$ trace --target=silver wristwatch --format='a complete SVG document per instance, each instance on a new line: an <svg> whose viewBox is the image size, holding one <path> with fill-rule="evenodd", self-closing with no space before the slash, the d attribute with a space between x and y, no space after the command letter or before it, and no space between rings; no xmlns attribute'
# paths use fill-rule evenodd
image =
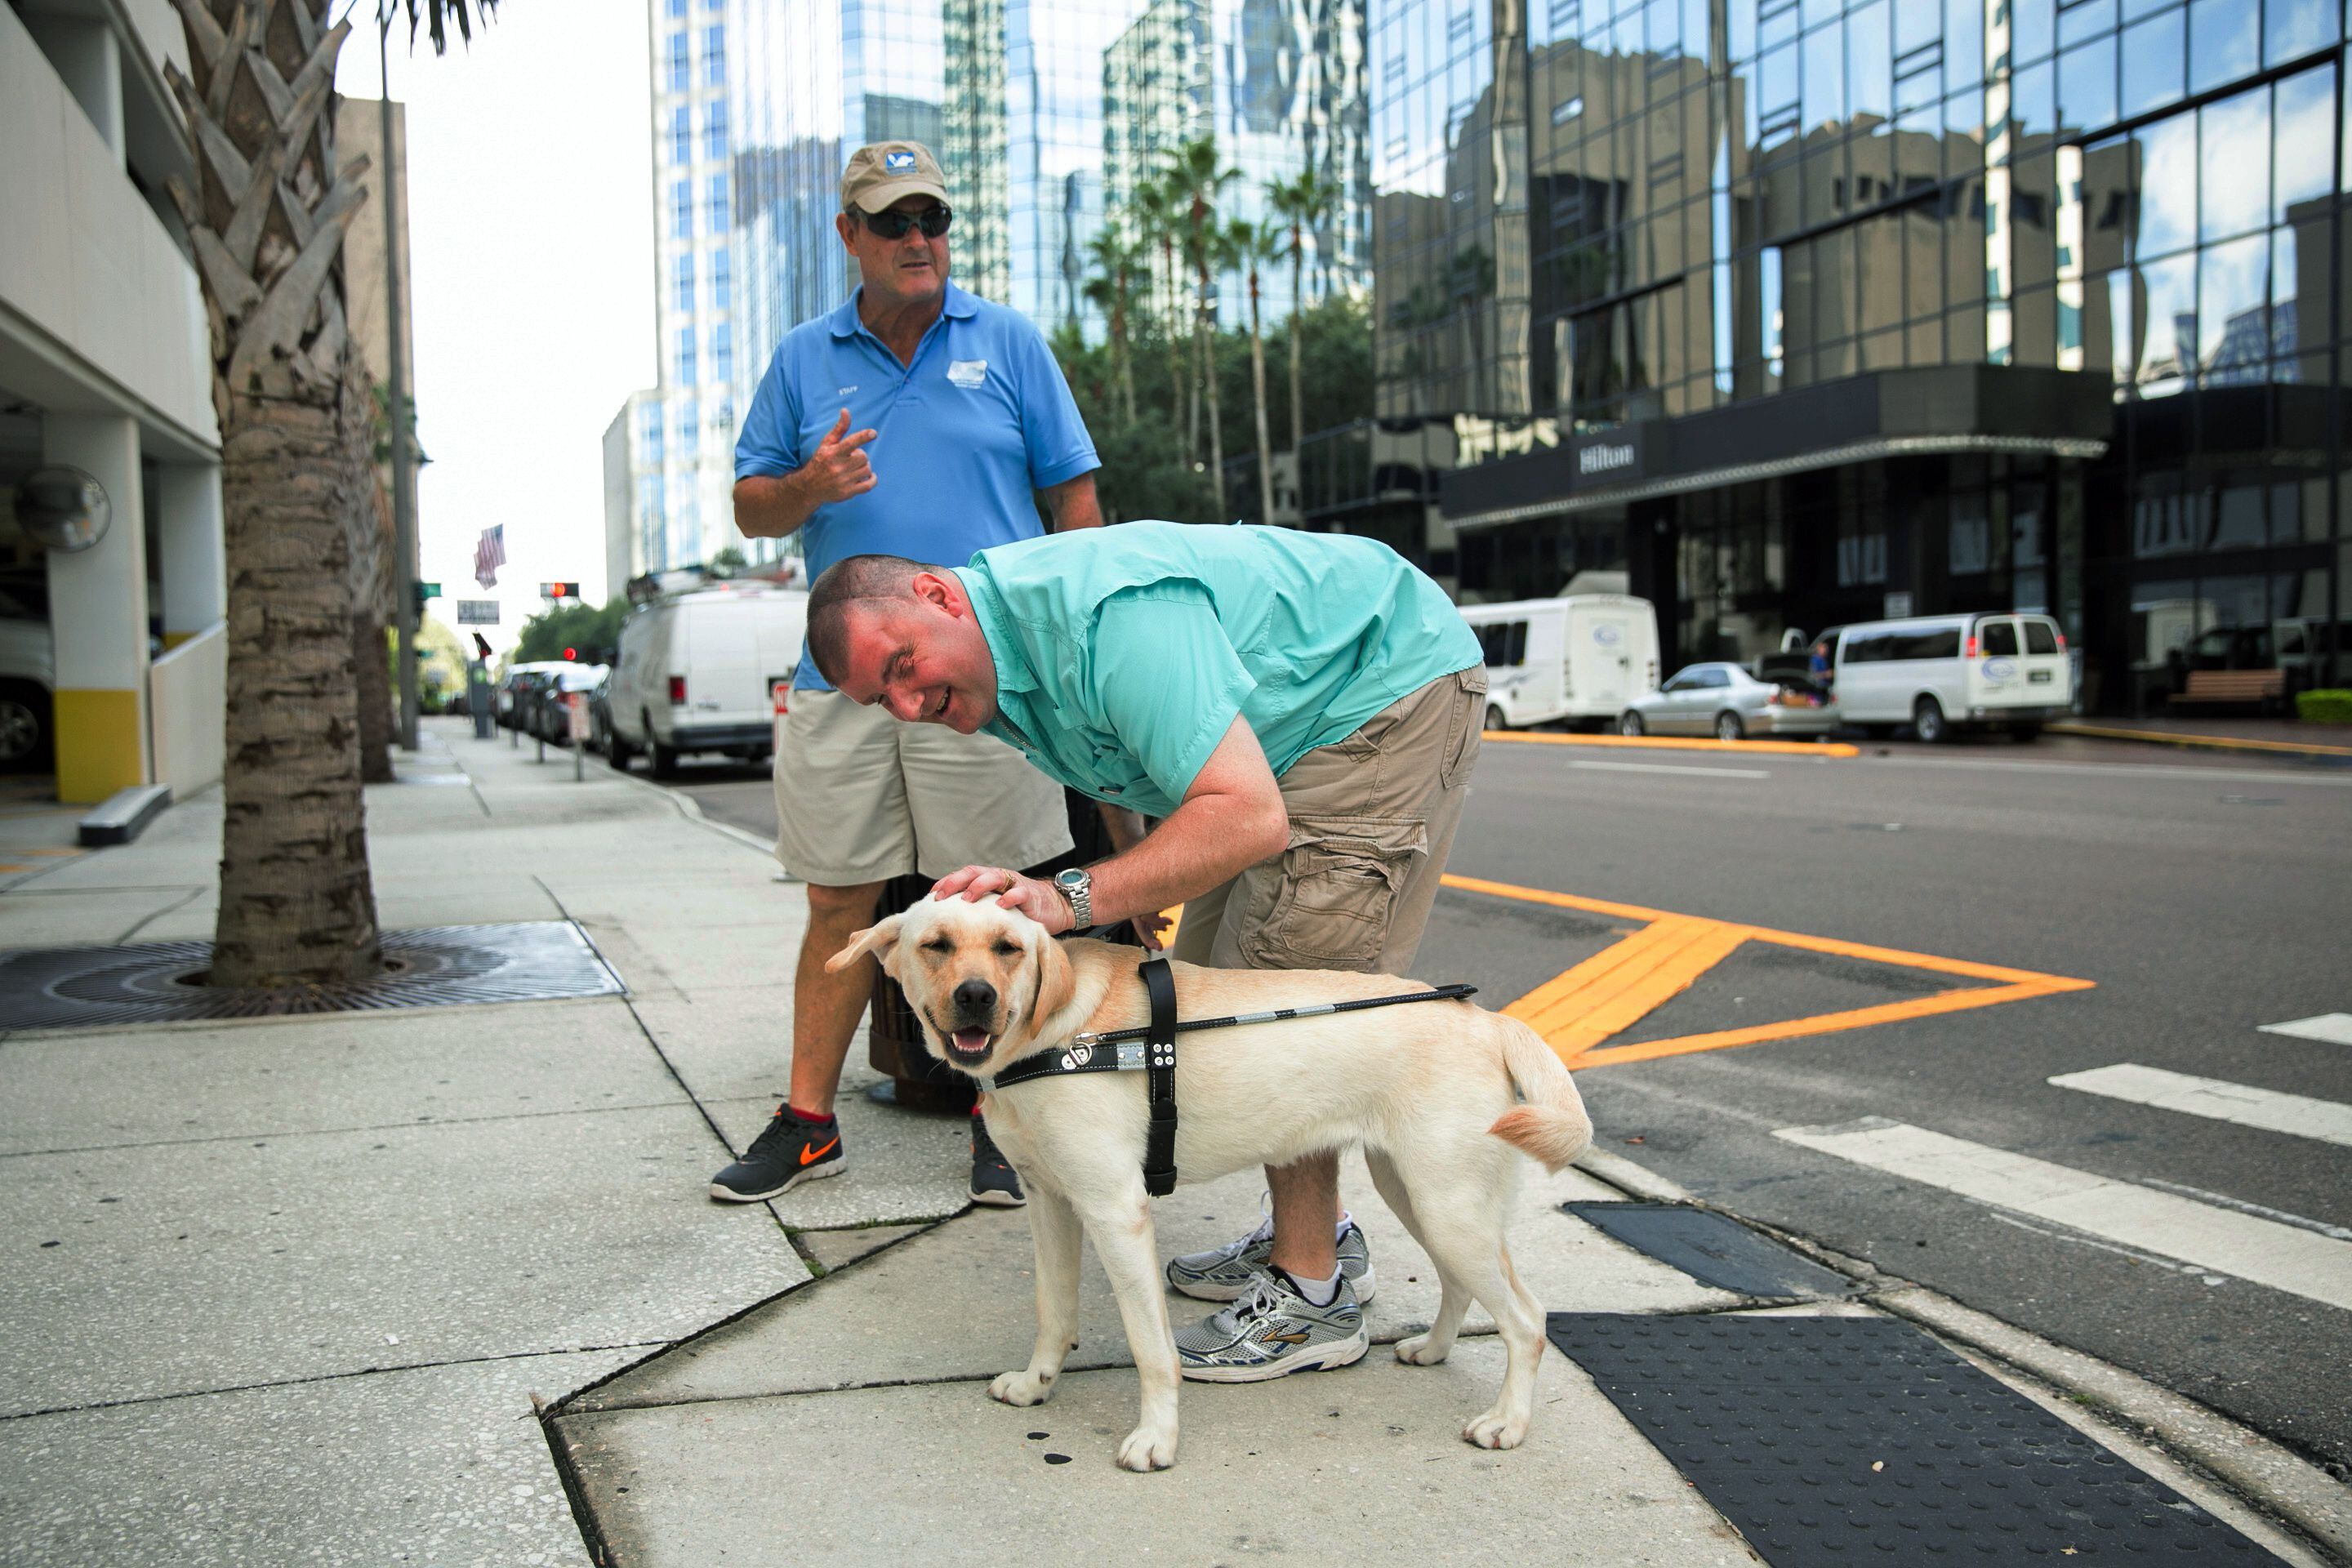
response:
<svg viewBox="0 0 2352 1568"><path fill-rule="evenodd" d="M1088 930L1095 924L1091 904L1091 874L1087 868L1072 868L1056 872L1052 884L1071 906L1075 930Z"/></svg>

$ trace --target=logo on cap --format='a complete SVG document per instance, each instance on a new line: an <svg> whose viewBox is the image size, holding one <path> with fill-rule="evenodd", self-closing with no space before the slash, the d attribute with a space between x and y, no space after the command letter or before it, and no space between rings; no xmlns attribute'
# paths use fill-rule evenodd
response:
<svg viewBox="0 0 2352 1568"><path fill-rule="evenodd" d="M905 151L897 151L887 153L884 160L886 170L892 173L903 173L915 171L916 160L914 153Z"/></svg>

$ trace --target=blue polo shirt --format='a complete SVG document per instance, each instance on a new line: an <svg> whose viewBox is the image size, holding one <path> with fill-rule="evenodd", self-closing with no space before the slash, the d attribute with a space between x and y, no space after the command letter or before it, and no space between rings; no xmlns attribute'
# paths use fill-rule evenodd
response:
<svg viewBox="0 0 2352 1568"><path fill-rule="evenodd" d="M856 293L835 311L796 327L783 338L758 385L738 441L735 477L790 475L814 454L846 406L852 432L870 428L878 433L865 447L877 482L866 493L818 508L799 531L811 579L848 554L888 553L932 564L959 565L981 550L1043 534L1034 493L1098 468L1097 453L1058 365L1036 327L1017 312L980 299L950 282L941 311L906 365L860 321ZM794 680L795 689L830 689L804 650Z"/></svg>

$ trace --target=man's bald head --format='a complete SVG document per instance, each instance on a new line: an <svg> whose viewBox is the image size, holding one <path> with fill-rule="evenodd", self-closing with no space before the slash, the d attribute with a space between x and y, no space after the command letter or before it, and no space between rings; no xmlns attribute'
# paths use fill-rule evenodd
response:
<svg viewBox="0 0 2352 1568"><path fill-rule="evenodd" d="M861 605L876 609L904 605L912 600L914 576L929 569L906 558L884 554L862 554L844 558L821 574L812 586L808 607L807 634L811 658L827 682L839 685L846 659L850 608Z"/></svg>

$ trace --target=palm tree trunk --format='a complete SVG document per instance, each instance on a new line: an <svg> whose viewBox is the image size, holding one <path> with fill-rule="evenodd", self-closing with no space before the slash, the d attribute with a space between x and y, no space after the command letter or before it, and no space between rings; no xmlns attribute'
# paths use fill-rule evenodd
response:
<svg viewBox="0 0 2352 1568"><path fill-rule="evenodd" d="M1174 268L1174 249L1172 237L1163 232L1161 239L1163 267L1167 286L1165 336L1171 395L1169 417L1171 427L1184 402L1182 371L1176 335L1181 312L1180 288ZM1186 455L1190 458L1192 449L1188 447Z"/></svg>
<svg viewBox="0 0 2352 1568"><path fill-rule="evenodd" d="M354 387L342 299L341 240L365 195L356 182L365 160L338 169L332 143L333 67L349 26L327 26L326 0L177 0L193 79L168 63L164 74L186 117L199 166L194 186L173 176L167 187L189 230L211 327L215 402L220 423L228 627L222 877L211 983L232 986L329 984L375 977L381 965L362 795L352 569L352 521L369 503L370 403Z"/></svg>
<svg viewBox="0 0 2352 1568"><path fill-rule="evenodd" d="M1303 444L1303 415L1302 372L1303 249L1297 231L1294 226L1292 254L1293 274L1293 309L1288 327L1290 418L1294 461L1297 463Z"/></svg>
<svg viewBox="0 0 2352 1568"><path fill-rule="evenodd" d="M1210 471L1219 510L1222 514L1228 501L1223 486L1223 455L1220 395L1212 318L1206 307L1207 287L1204 272L1202 286L1202 308L1196 319L1196 341L1206 401L1206 416L1211 447Z"/></svg>
<svg viewBox="0 0 2352 1568"><path fill-rule="evenodd" d="M386 623L371 615L361 614L353 616L353 652L362 783L370 784L391 783L396 778L390 755L396 728L393 712L392 688L386 656Z"/></svg>
<svg viewBox="0 0 2352 1568"><path fill-rule="evenodd" d="M1262 523L1271 524L1275 520L1271 474L1271 448L1266 403L1265 365L1262 333L1258 268L1253 260L1248 274L1250 306L1252 361Z"/></svg>
<svg viewBox="0 0 2352 1568"><path fill-rule="evenodd" d="M1127 313L1129 279L1123 269L1118 278L1114 324L1118 339L1118 371L1126 420L1131 426L1137 420L1131 345L1129 341L1127 330Z"/></svg>

